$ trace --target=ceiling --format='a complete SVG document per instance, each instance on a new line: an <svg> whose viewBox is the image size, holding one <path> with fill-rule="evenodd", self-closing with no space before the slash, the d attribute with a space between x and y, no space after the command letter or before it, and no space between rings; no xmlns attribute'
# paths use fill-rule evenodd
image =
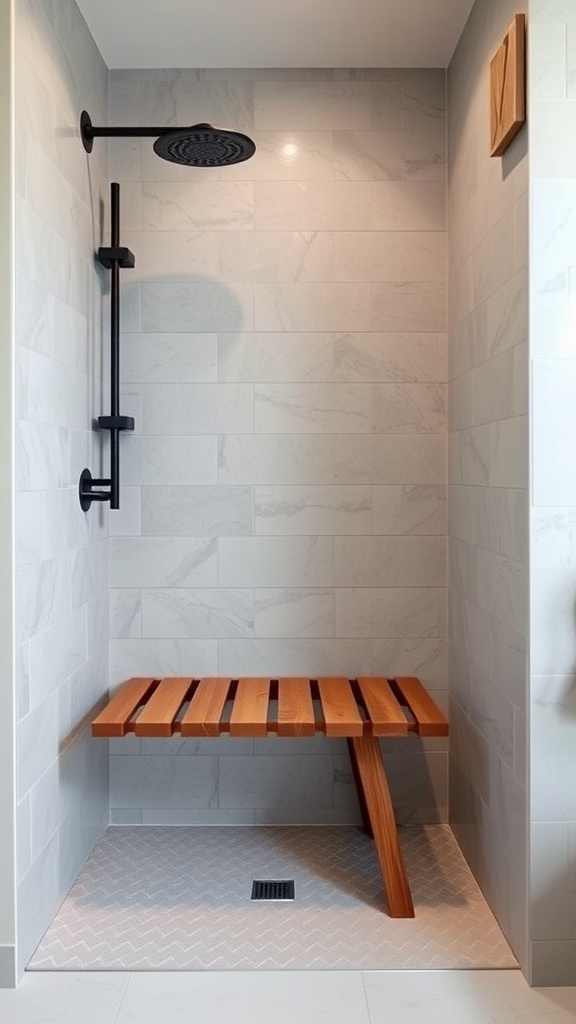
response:
<svg viewBox="0 0 576 1024"><path fill-rule="evenodd" d="M446 67L475 0L120 0L76 0L109 67L113 68L242 67Z"/></svg>

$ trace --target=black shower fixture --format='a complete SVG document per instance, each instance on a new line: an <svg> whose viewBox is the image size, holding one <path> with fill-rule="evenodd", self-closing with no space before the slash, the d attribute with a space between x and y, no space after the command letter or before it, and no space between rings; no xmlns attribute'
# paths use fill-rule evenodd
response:
<svg viewBox="0 0 576 1024"><path fill-rule="evenodd" d="M96 127L92 125L91 119L87 112L83 110L80 120L80 130L84 148L89 154L92 150L94 137L155 137L153 148L158 156L168 161L187 166L210 167L226 166L242 162L252 157L256 149L254 142L247 136L238 132L215 128L206 122L183 128L165 127Z"/></svg>

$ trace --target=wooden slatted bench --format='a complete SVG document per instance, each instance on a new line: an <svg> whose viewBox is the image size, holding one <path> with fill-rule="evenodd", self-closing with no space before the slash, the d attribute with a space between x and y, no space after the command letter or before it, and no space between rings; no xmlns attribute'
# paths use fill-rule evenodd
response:
<svg viewBox="0 0 576 1024"><path fill-rule="evenodd" d="M419 679L414 677L306 678L146 678L127 679L92 723L92 733L94 737L113 738L134 734L138 737L215 737L226 733L233 737L264 737L270 732L282 737L309 737L318 733L347 739L364 825L374 838L392 917L414 917L414 908L400 846L386 774L378 741L379 737L418 735L425 737L448 735L448 721Z"/></svg>

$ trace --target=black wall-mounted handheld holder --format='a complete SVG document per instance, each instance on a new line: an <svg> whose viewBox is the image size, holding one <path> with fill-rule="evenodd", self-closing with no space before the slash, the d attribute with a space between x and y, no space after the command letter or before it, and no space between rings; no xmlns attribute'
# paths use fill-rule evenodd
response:
<svg viewBox="0 0 576 1024"><path fill-rule="evenodd" d="M88 468L82 471L79 482L79 498L81 507L85 512L89 509L93 501L104 502L109 500L111 509L119 509L119 440L121 431L134 429L134 418L127 416L121 416L119 411L120 397L119 391L120 383L120 354L119 350L120 334L120 269L132 269L135 265L135 257L128 248L120 246L119 240L120 230L120 187L118 183L111 183L111 246L98 248L98 259L101 265L111 271L110 308L110 346L111 356L110 375L111 397L111 415L98 417L98 425L100 430L110 430L110 478L94 478Z"/></svg>

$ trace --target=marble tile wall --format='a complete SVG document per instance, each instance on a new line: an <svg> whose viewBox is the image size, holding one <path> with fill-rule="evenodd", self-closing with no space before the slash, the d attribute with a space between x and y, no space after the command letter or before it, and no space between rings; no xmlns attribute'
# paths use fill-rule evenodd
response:
<svg viewBox="0 0 576 1024"><path fill-rule="evenodd" d="M87 718L108 687L108 522L102 509L83 514L77 500L78 476L85 466L99 470L103 453L90 425L103 406L102 300L105 278L95 270L92 253L104 241L103 206L108 207L107 146L87 158L78 136L79 111L85 106L97 122L107 117L107 70L73 0L16 0L15 11L16 138L19 146L16 174L16 289L15 400L16 492L15 505L17 678L18 864L18 958L21 971L108 820L108 750L88 737Z"/></svg>
<svg viewBox="0 0 576 1024"><path fill-rule="evenodd" d="M122 374L125 406L136 416L136 432L123 440L123 508L111 517L110 581L111 685L133 674L418 674L446 702L446 609L445 594L446 470L445 76L443 71L221 70L113 71L110 116L114 124L185 124L205 120L249 133L257 143L256 157L241 165L217 169L185 169L157 159L148 140L115 140L111 148L112 178L122 183L122 237L136 254L136 269L123 275ZM112 819L117 822L345 822L357 820L358 811L344 745L269 739L265 741L113 742L110 762ZM401 821L443 821L447 805L447 751L442 740L388 744L392 786Z"/></svg>
<svg viewBox="0 0 576 1024"><path fill-rule="evenodd" d="M501 159L489 158L489 63L515 13L527 10L527 3L509 0L477 0L448 70L448 203L450 324L449 347L449 600L451 749L450 772L450 820L465 855L523 967L527 967L527 772L526 755L528 586L527 579L528 541L528 180L527 133L524 128Z"/></svg>
<svg viewBox="0 0 576 1024"><path fill-rule="evenodd" d="M573 452L576 369L575 316L576 250L576 156L574 127L576 111L576 8L569 0L531 0L530 66L531 180L531 267L532 489L530 536L531 564L531 681L530 710L531 788L530 798L531 836L531 975L534 985L576 985L576 804L571 783L576 771L576 646L574 634L574 610L576 598L576 475Z"/></svg>

